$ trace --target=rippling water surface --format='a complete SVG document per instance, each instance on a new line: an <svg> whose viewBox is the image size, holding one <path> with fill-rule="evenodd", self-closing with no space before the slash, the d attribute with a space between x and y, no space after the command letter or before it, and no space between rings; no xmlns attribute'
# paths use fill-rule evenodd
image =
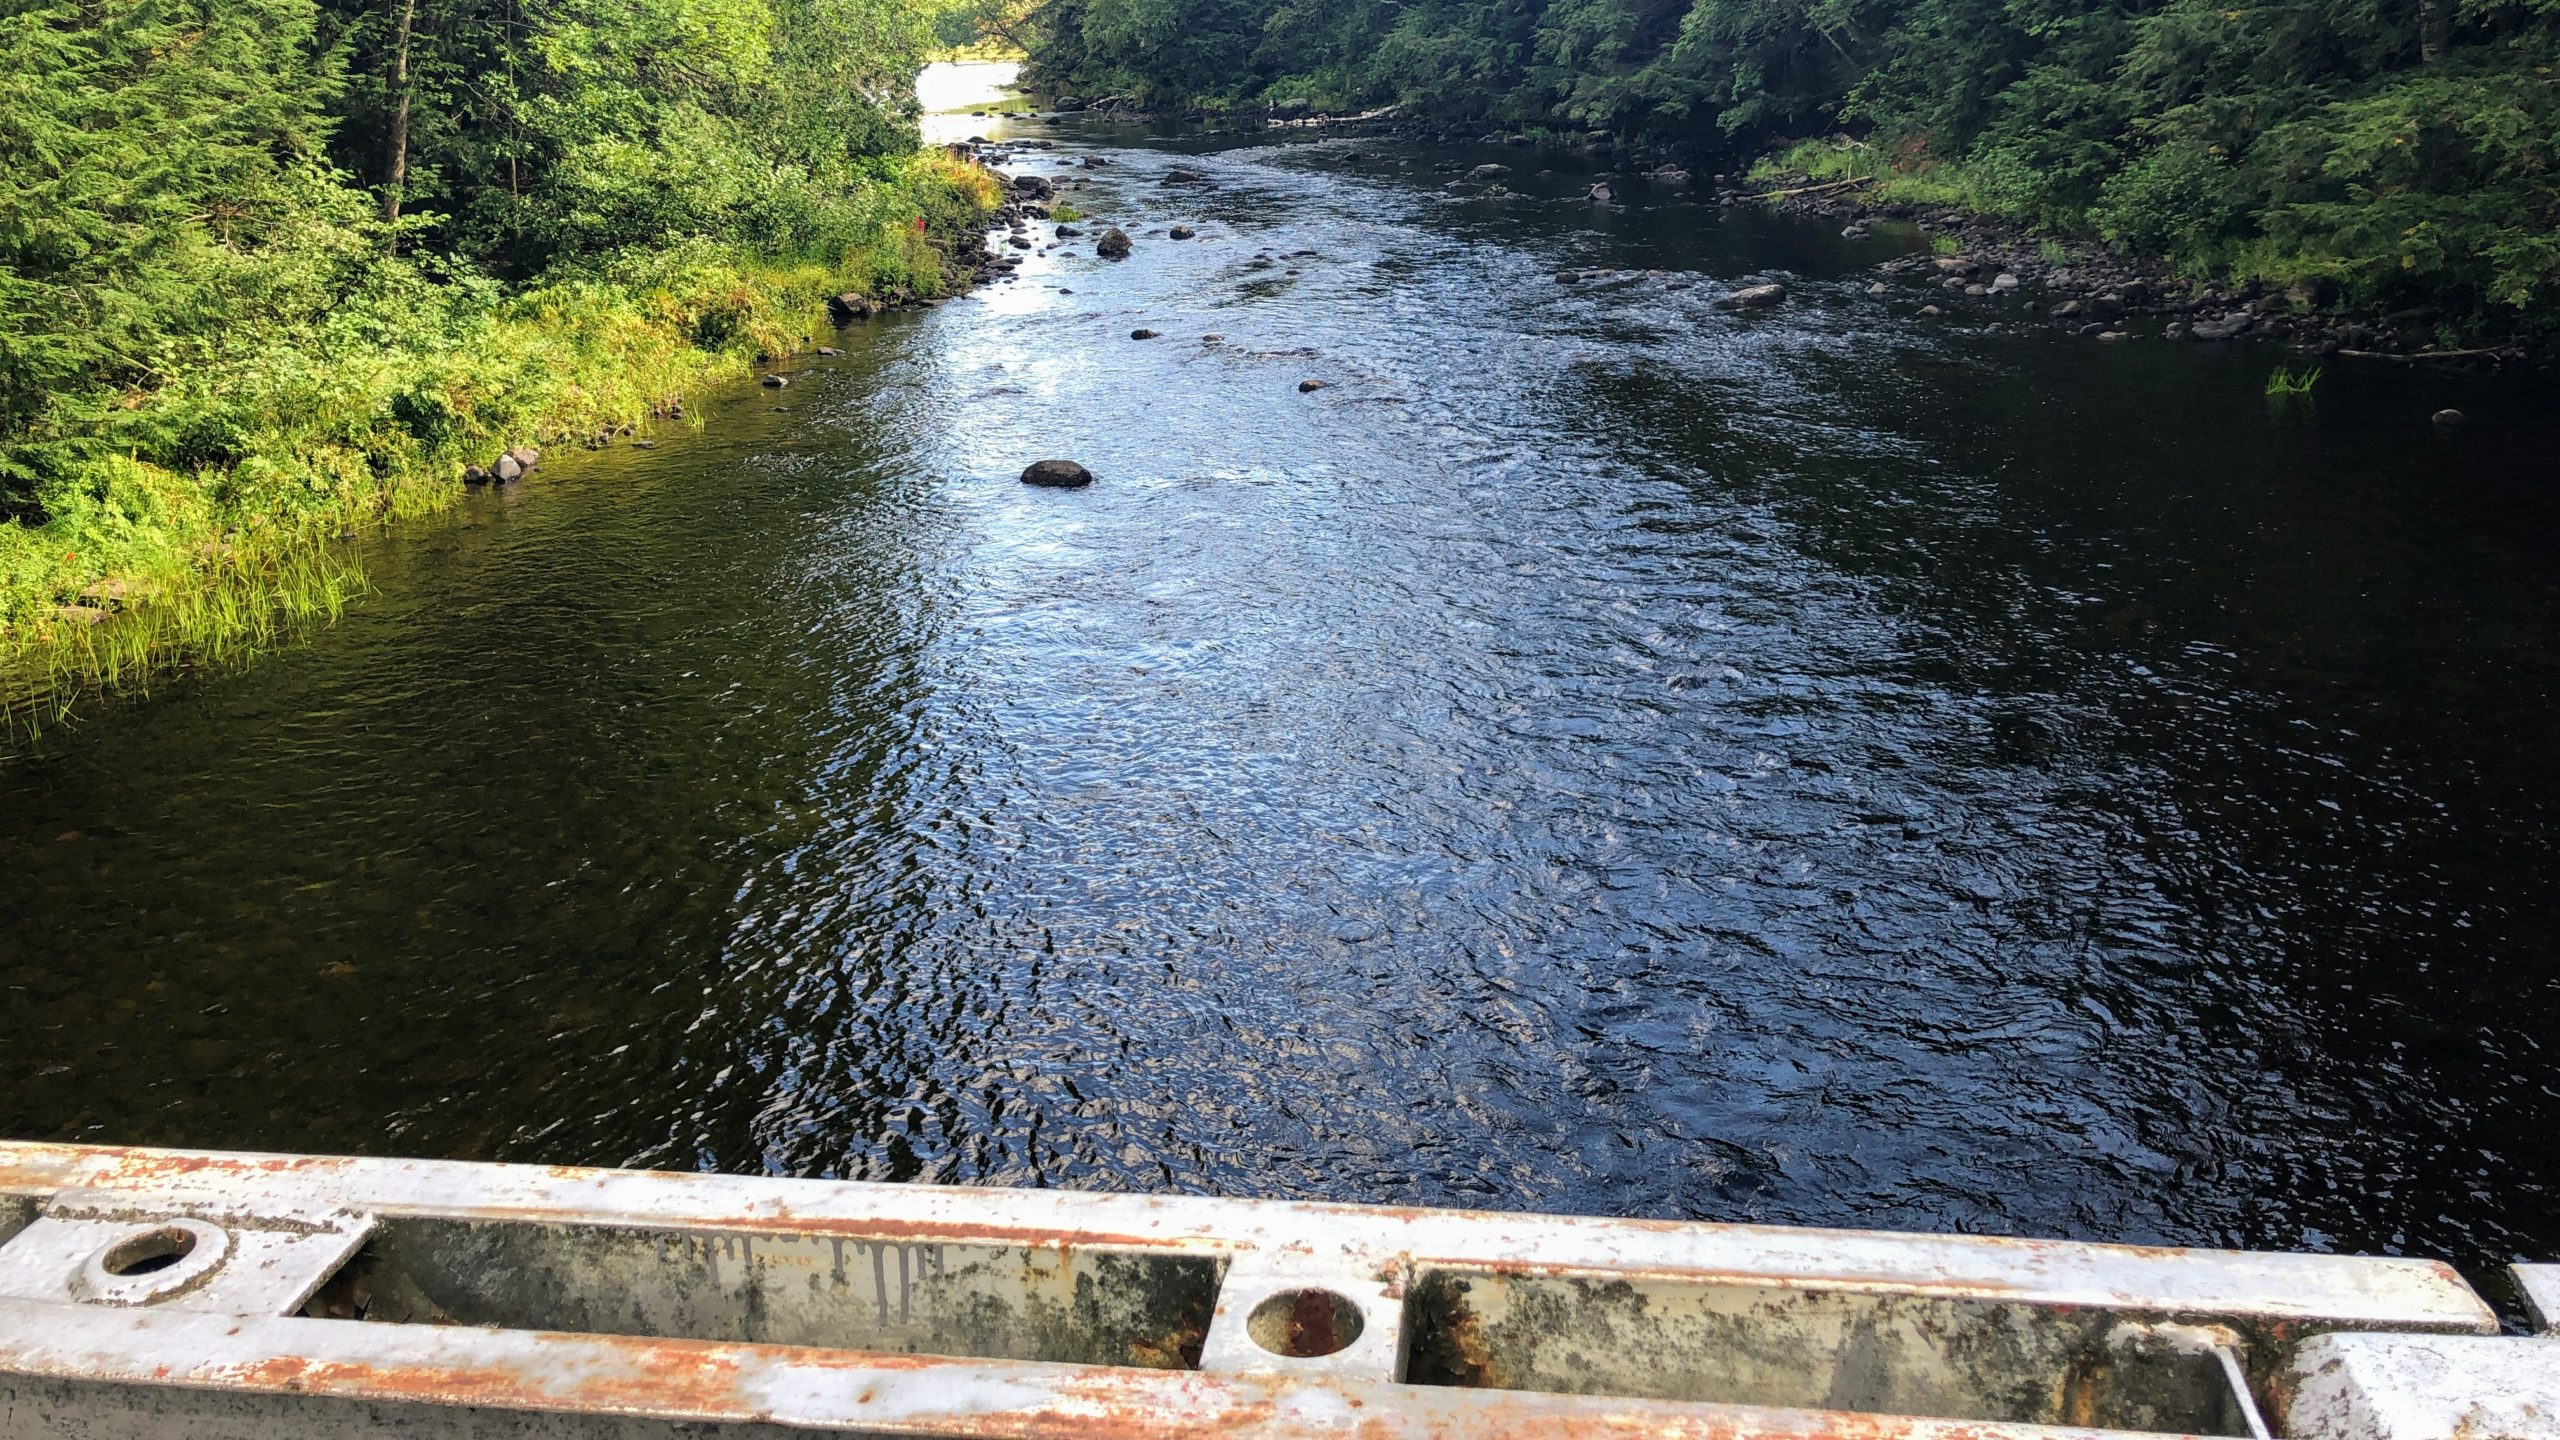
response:
<svg viewBox="0 0 2560 1440"><path fill-rule="evenodd" d="M45 1137L1387 1201L2505 1258L2560 1258L2556 727L2560 436L2533 386L2332 366L2313 408L2269 409L2265 354L1927 326L1862 273L1898 246L1652 196L1597 212L1563 174L1504 204L1444 197L1434 164L1494 157L1369 141L1216 141L1034 125L1107 169L1025 160L1139 238L1133 260L1036 254L1011 286L854 332L782 393L741 391L656 449L558 458L520 489L366 545L379 593L306 645L102 711L0 772L0 1133ZM1709 308L1734 279L1783 268L1799 298L1765 319ZM1103 478L1084 493L1027 489L1013 475L1045 455L1080 458ZM1571 288L1548 278L1569 263L1637 272ZM2448 402L2476 419L2450 440L2425 422ZM1213 183L1157 184L1179 158Z"/></svg>

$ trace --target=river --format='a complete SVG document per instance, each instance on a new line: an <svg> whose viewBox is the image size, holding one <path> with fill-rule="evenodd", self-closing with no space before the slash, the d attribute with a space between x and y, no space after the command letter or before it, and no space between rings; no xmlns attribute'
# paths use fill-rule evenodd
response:
<svg viewBox="0 0 2560 1440"><path fill-rule="evenodd" d="M254 663L106 705L0 768L0 1131L11 1136L1353 1200L2434 1255L2471 1266L2559 1257L2560 779L2551 715L2560 665L2560 423L2533 382L2332 365L2308 405L2261 393L2279 351L2081 339L1864 294L1869 267L1912 244L1646 194L1604 211L1526 154L957 115L938 134L1014 126L1108 167L1022 161L1137 238L1118 265L1078 241L973 297L854 329L780 392L740 387L658 445L549 459L534 481L362 543L375 590L335 625ZM1523 172L1509 203L1446 197L1435 165L1501 158ZM1712 309L1729 284L1784 270L1797 296L1765 317ZM1088 491L1035 490L1014 477L1047 455L1093 467ZM1629 273L1563 287L1566 265Z"/></svg>

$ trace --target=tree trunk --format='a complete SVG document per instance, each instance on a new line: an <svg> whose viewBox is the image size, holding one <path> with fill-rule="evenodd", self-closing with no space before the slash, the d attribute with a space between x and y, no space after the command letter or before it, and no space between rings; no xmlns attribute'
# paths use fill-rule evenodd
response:
<svg viewBox="0 0 2560 1440"><path fill-rule="evenodd" d="M394 8L394 35L389 76L389 122L386 127L383 202L386 222L394 227L390 237L390 250L396 255L398 243L396 225L400 215L405 185L412 94L409 78L410 48L418 0L390 0Z"/></svg>
<svg viewBox="0 0 2560 1440"><path fill-rule="evenodd" d="M2420 0L2420 34L2422 63L2432 66L2440 63L2449 47L2453 22L2453 0Z"/></svg>

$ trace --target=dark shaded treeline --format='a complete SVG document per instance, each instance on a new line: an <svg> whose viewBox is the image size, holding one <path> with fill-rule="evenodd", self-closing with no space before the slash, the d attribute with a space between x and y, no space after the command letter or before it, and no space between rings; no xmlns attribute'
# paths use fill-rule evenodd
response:
<svg viewBox="0 0 2560 1440"><path fill-rule="evenodd" d="M1032 35L1034 80L1055 92L1213 106L1301 98L1350 109L1389 103L1494 126L1665 140L1734 162L1794 140L1840 138L1790 155L1792 167L1830 178L1874 177L1917 198L1951 200L2051 228L2096 233L2197 266L2374 300L2434 305L2455 326L2513 329L2548 325L2560 283L2560 4L2416 0L1042 0L1016 28Z"/></svg>

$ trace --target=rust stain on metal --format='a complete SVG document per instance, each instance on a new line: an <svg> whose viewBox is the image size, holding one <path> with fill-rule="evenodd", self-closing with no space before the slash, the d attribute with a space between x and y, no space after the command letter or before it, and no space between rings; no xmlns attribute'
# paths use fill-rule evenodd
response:
<svg viewBox="0 0 2560 1440"><path fill-rule="evenodd" d="M1064 1227L983 1223L965 1219L913 1219L891 1216L804 1216L783 1206L766 1214L726 1213L715 1216L652 1215L617 1217L616 1224L643 1224L655 1229L957 1244L986 1242L1038 1249L1093 1248L1187 1251L1209 1248L1188 1236L1152 1236ZM468 1207L473 1218L551 1225L592 1225L600 1222L595 1211L561 1206L482 1205Z"/></svg>
<svg viewBox="0 0 2560 1440"><path fill-rule="evenodd" d="M219 1372L220 1376L255 1388L501 1408L683 1414L711 1418L756 1418L738 1385L744 1367L738 1347L706 1342L618 1340L602 1347L585 1337L538 1337L565 1341L590 1354L605 1353L613 1363L602 1367L574 1364L563 1366L389 1364L283 1356Z"/></svg>
<svg viewBox="0 0 2560 1440"><path fill-rule="evenodd" d="M267 1156L145 1151L108 1147L96 1155L106 1163L92 1183L100 1185L216 1175L231 1177L316 1174L342 1172L358 1162L344 1157L302 1156Z"/></svg>
<svg viewBox="0 0 2560 1440"><path fill-rule="evenodd" d="M1275 1378L1183 1375L1077 1368L1045 1377L1044 1394L1019 1405L938 1416L935 1433L1007 1440L1160 1440L1204 1434L1276 1437L1313 1429L1365 1440L1593 1440L1638 1436L1684 1440L2017 1440L2004 1427L1822 1412L1749 1412L1643 1404L1598 1404L1530 1394L1470 1394L1433 1413L1366 1411L1359 1389ZM751 1394L750 1380L787 1368L858 1374L942 1372L962 1386L984 1369L982 1363L945 1357L872 1354L726 1343L546 1335L535 1338L565 1352L509 1364L396 1364L291 1355L200 1372L198 1378L286 1393L522 1410L645 1414L737 1422L774 1418ZM1296 1405L1321 1393L1336 1401L1350 1423L1309 1425ZM874 1403L877 1394L867 1389L846 1397L855 1406Z"/></svg>
<svg viewBox="0 0 2560 1440"><path fill-rule="evenodd" d="M1287 1322L1288 1354L1321 1356L1337 1352L1347 1342L1337 1337L1337 1312L1334 1299L1329 1292L1309 1289L1300 1291L1293 1302Z"/></svg>
<svg viewBox="0 0 2560 1440"><path fill-rule="evenodd" d="M1662 1264L1596 1266L1586 1257L1551 1263L1508 1258L1489 1260L1459 1256L1406 1255L1398 1261L1412 1267L1447 1270L1507 1278L1567 1278L1605 1273L1612 1277L1674 1280L1686 1283L1739 1288L1798 1290L1854 1289L1862 1292L1961 1297L2034 1293L2034 1287L2011 1281L1951 1275L1933 1279L1907 1273L1835 1269L1790 1274L1770 1269L1707 1268Z"/></svg>

